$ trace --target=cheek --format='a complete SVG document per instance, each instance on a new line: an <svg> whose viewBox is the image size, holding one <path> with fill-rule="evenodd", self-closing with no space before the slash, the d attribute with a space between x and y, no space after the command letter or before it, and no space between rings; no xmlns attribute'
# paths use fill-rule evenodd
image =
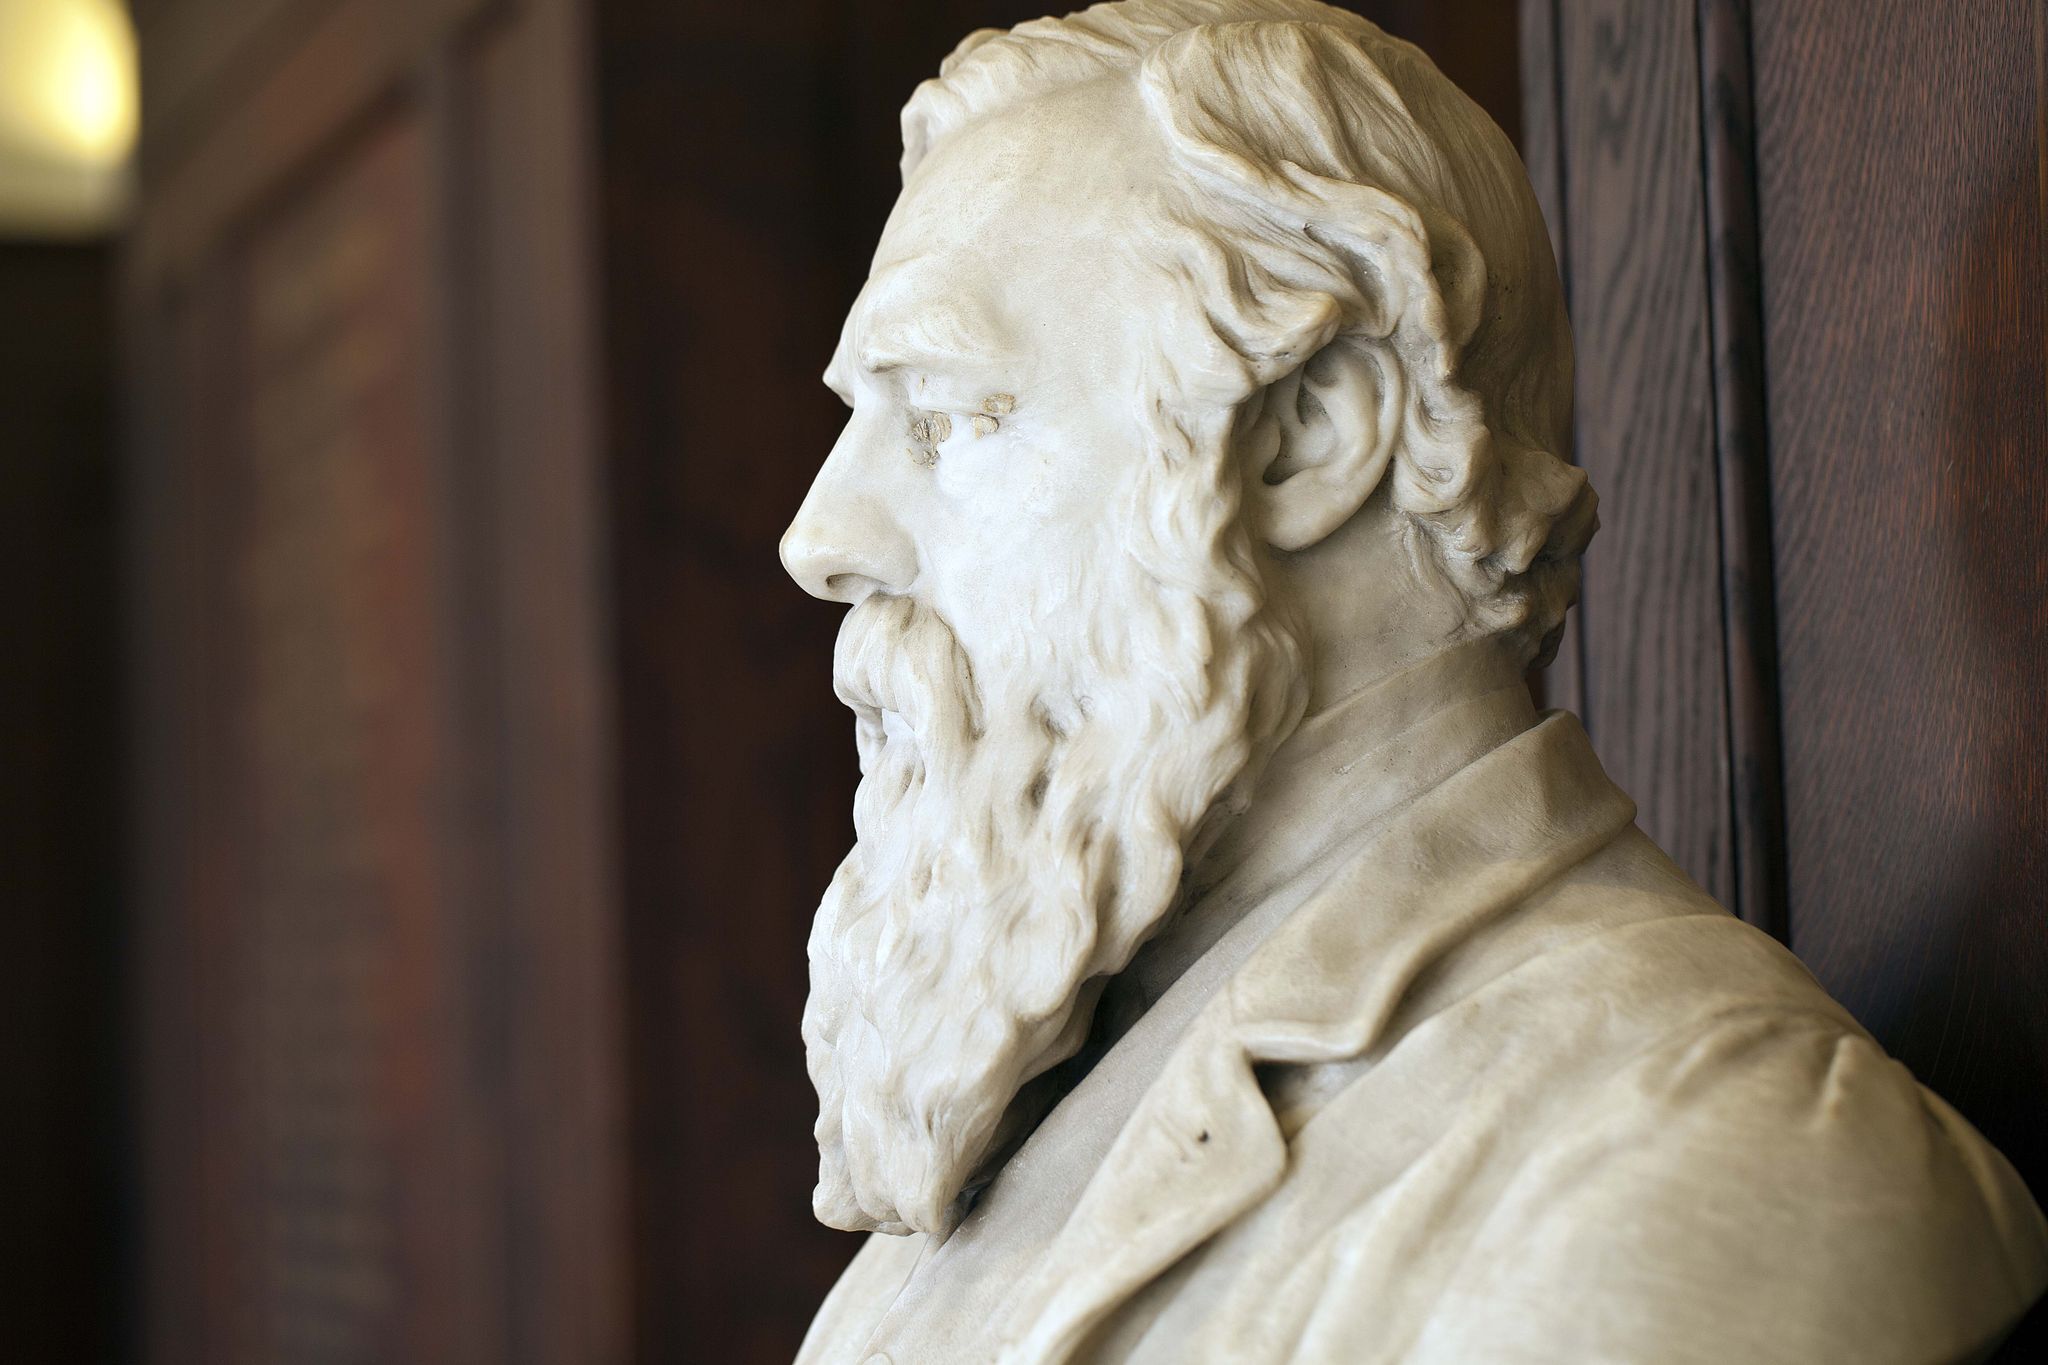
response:
<svg viewBox="0 0 2048 1365"><path fill-rule="evenodd" d="M1059 623L1033 620L1049 612L1070 613L1084 604L1108 557L1118 553L1119 524L1143 448L1122 413L1087 414L1087 420L1072 420L1072 407L1058 420L1026 420L978 439L954 437L931 471L944 515L944 531L925 543L933 604L952 622L972 655L977 644L1000 646L1022 631L1053 630Z"/></svg>
<svg viewBox="0 0 2048 1365"><path fill-rule="evenodd" d="M1060 623L1037 619L1049 612L1069 612L1088 592L1109 555L1114 555L1122 500L1105 465L1018 447L998 470L956 473L959 489L948 496L948 534L928 550L932 603L955 629L970 657L990 658L1013 653L1019 630L1055 630Z"/></svg>
<svg viewBox="0 0 2048 1365"><path fill-rule="evenodd" d="M948 510L949 534L927 555L936 583L958 597L985 600L997 611L1007 602L1044 602L1048 596L1067 596L1090 564L1097 561L1121 504L1113 471L1105 462L1034 448L1020 441L1004 451L1002 459L973 463L961 458L939 474Z"/></svg>
<svg viewBox="0 0 2048 1365"><path fill-rule="evenodd" d="M958 435L946 445L933 472L938 492L964 519L1023 542L1078 519L1088 521L1101 516L1105 502L1130 473L1138 448L1122 421L1099 420L1031 421L981 437Z"/></svg>

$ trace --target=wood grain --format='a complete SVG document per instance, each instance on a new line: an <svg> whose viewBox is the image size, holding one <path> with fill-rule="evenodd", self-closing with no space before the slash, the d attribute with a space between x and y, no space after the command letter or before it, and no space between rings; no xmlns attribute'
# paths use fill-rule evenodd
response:
<svg viewBox="0 0 2048 1365"><path fill-rule="evenodd" d="M1783 798L1776 642L1775 573L1771 535L1765 369L1763 349L1749 0L1698 0L1701 115L1707 286L1726 680L1732 909L1783 940L1788 934L1783 845Z"/></svg>
<svg viewBox="0 0 2048 1365"><path fill-rule="evenodd" d="M1561 73L1558 52L1559 0L1522 0L1517 11L1519 90L1522 105L1518 146L1549 231L1553 253L1561 272L1567 260L1568 225L1565 219Z"/></svg>
<svg viewBox="0 0 2048 1365"><path fill-rule="evenodd" d="M1724 904L1738 904L1731 827L1727 674L1703 191L1696 15L1691 0L1584 0L1560 4L1555 54L1562 80L1561 154L1570 307L1577 340L1577 455L1601 496L1602 528L1587 557L1580 627L1584 637L1583 714L1596 746L1616 781L1638 800L1642 827Z"/></svg>
<svg viewBox="0 0 2048 1365"><path fill-rule="evenodd" d="M1757 0L1754 43L1762 198L1763 302L1769 363L1792 943L1823 981L1900 1058L2003 1148L2040 1196L2048 1186L2048 731L2042 700L2048 669L2048 472L2041 433L2048 424L2048 147L2043 144L2042 6L2015 0L1869 6L1847 0Z"/></svg>
<svg viewBox="0 0 2048 1365"><path fill-rule="evenodd" d="M1522 110L1520 148L1534 193L1543 212L1566 297L1570 299L1569 236L1564 166L1562 73L1558 47L1560 17L1558 0L1522 0L1518 8L1519 69ZM1575 610L1568 615L1566 631L1553 662L1530 682L1538 704L1585 714L1584 678L1586 639L1582 612ZM1576 450L1555 452L1563 458L1576 459Z"/></svg>

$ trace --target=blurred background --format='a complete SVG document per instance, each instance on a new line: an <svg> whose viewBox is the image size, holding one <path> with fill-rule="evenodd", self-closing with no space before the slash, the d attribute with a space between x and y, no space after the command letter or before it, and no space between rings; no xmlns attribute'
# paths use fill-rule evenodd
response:
<svg viewBox="0 0 2048 1365"><path fill-rule="evenodd" d="M1044 10L983 0L0 0L0 1360L16 1363L784 1362L855 1241L810 1220L812 1102L798 1039L808 916L851 836L852 728L828 687L837 614L781 577L774 545L841 421L818 377L896 189L897 108L962 34ZM1604 498L1582 609L1542 693L1579 711L1651 833L1732 909L1789 940L1834 993L2048 1191L2048 436L2048 5L2009 0L1358 0L1356 8L1422 45L1522 146L1560 254L1579 339L1578 451ZM2040 1359L2040 1314L2004 1358Z"/></svg>

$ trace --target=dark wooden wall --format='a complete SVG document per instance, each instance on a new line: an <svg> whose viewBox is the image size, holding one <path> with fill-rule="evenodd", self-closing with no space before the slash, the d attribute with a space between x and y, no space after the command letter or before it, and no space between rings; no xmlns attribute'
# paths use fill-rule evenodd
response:
<svg viewBox="0 0 2048 1365"><path fill-rule="evenodd" d="M1764 315L1779 591L1791 942L1808 963L1919 1075L1965 1111L2048 1194L2048 668L2048 115L2041 56L2048 6L2016 0L1871 9L1837 0L1768 0L1756 12Z"/></svg>
<svg viewBox="0 0 2048 1365"><path fill-rule="evenodd" d="M1858 0L1523 0L1530 164L1557 237L1578 338L1578 454L1602 492L1605 529L1589 557L1581 622L1565 675L1607 765L1642 804L1642 822L1697 878L1745 916L1779 933L1888 1048L2002 1147L2039 1194L2048 1193L2048 715L2048 312L2048 7L2036 0L1962 0L1871 5ZM2048 1327L2036 1313L2006 1359L2048 1350Z"/></svg>
<svg viewBox="0 0 2048 1365"><path fill-rule="evenodd" d="M842 417L817 379L896 189L898 107L961 34L1043 11L997 0L724 4L637 0L137 0L145 78L142 219L126 260L132 412L135 1048L141 1140L136 1353L162 1361L784 1361L854 1242L810 1220L812 1100L797 1039L809 914L851 835L852 727L828 689L835 609L806 600L781 574L774 546ZM1789 938L1878 1034L2043 1183L2044 942L2043 628L2041 9L2006 0L1873 6L1839 0L1361 0L1357 7L1422 45L1522 141L1559 245L1580 341L1579 452L1606 499L1582 614L1548 687L1583 714L1652 833L1739 912Z"/></svg>
<svg viewBox="0 0 2048 1365"><path fill-rule="evenodd" d="M1703 22L1733 7L1681 0L1524 0L1523 17L1528 164L1551 222L1571 309L1577 350L1577 454L1601 496L1602 530L1588 556L1582 602L1552 687L1558 701L1580 712L1616 779L1641 802L1643 827L1710 891L1755 922L1778 925L1775 822L1746 818L1761 794L1776 790L1775 743L1734 725L1737 704L1771 715L1769 555L1755 555L1738 580L1734 546L1756 546L1762 531L1753 217L1725 200L1743 195L1750 178L1740 39L1703 43Z"/></svg>
<svg viewBox="0 0 2048 1365"><path fill-rule="evenodd" d="M162 1362L615 1362L627 1358L606 619L599 551L583 14L558 0L158 0L137 6L146 94L140 217L126 257L125 307L131 348L136 870L134 897L142 1205L138 1354Z"/></svg>

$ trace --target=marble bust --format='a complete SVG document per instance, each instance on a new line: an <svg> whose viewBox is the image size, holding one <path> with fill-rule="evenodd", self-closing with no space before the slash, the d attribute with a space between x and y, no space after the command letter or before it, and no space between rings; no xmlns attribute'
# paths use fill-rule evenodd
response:
<svg viewBox="0 0 2048 1365"><path fill-rule="evenodd" d="M2048 1283L2048 1226L2009 1163L1880 1048L1780 945L1725 913L1647 840L1571 714L1535 711L1523 679L1554 650L1595 522L1595 496L1568 459L1571 341L1545 228L1510 143L1419 51L1315 0L1133 0L967 38L904 110L904 188L826 376L852 413L781 544L784 565L806 591L847 604L833 680L858 722L857 839L817 912L803 1038L819 1099L817 1216L870 1237L811 1325L803 1362L1932 1362L1981 1358Z"/></svg>

